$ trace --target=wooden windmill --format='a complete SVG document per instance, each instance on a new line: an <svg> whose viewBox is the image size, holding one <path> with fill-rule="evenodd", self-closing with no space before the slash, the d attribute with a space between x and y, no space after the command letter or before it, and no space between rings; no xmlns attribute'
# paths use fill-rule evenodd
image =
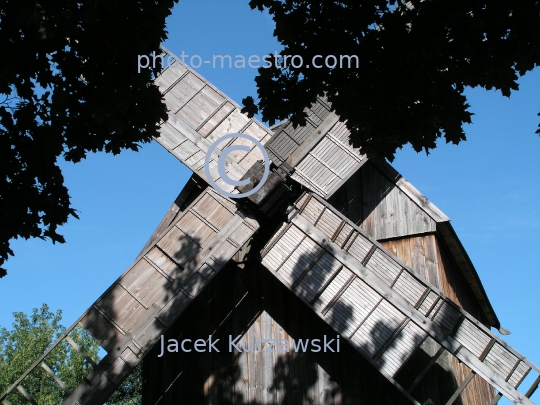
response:
<svg viewBox="0 0 540 405"><path fill-rule="evenodd" d="M21 395L32 404L36 403L25 387L25 378L37 368L43 369L66 393L65 405L102 405L144 357L144 404L295 404L299 403L322 404L495 404L503 395L516 404L531 405L530 397L540 382L539 375L526 393L517 389L528 373L540 374L540 369L496 336L489 327L502 330L474 268L446 216L385 162L370 160L348 144L348 131L323 97L307 110L307 125L295 128L288 122L271 129L241 113L237 105L191 69L177 63L164 69L155 81L161 89L170 112L157 141L193 171L193 175L132 266L0 397L3 404L9 405L9 395ZM73 391L62 382L47 365L47 356L59 343L67 341L92 365L92 371ZM160 354L160 339L182 340L203 338L200 347L221 338L221 353L199 352ZM89 332L108 353L98 364L68 336L78 326ZM334 339L333 352L276 351L278 345L291 348L300 339L320 338L324 335ZM262 150L238 136L219 143L226 134L247 134L265 147L273 166L265 182ZM237 144L249 147L227 154L224 163L228 177L248 183L235 188L219 176L220 153ZM239 336L247 342L257 342L259 346L231 354L226 347L226 335ZM207 183L233 194L244 193L263 183L258 191L242 199L227 198Z"/></svg>

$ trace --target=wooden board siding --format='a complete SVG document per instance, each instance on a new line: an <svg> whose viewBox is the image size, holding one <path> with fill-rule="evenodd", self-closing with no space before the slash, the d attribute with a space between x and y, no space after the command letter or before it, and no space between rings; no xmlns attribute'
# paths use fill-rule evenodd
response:
<svg viewBox="0 0 540 405"><path fill-rule="evenodd" d="M484 362L484 354L498 356L500 362L506 354L514 356L530 370L534 365L506 345L490 331L424 280L416 275L406 264L396 259L380 245L357 228L352 230L345 227L349 222L316 196L307 193L296 204L298 211L292 214L292 222L279 231L263 251L263 264L319 314L325 321L346 338L375 365L380 371L391 379L428 334L450 352L515 401L530 402L505 381L513 379L514 370L509 371L493 362ZM327 266L317 272L330 275L328 283L314 283L306 276L316 268L315 263L326 255L341 263L336 271ZM367 299L362 297L372 296L377 303L370 308L362 308ZM506 351L505 355L495 352L490 342L496 342ZM295 257L297 249L303 250L302 261ZM342 233L346 233L345 242L336 244ZM396 357L389 348L399 347ZM346 298L348 290L356 299ZM307 296L314 293L312 300L306 300ZM320 249L326 250L321 256ZM368 328L358 334L363 327Z"/></svg>
<svg viewBox="0 0 540 405"><path fill-rule="evenodd" d="M384 241L380 241L381 245L412 269L414 272L436 287L440 288L439 279L439 261L437 240L434 234L429 235L415 236ZM471 313L474 317L477 313L473 311Z"/></svg>
<svg viewBox="0 0 540 405"><path fill-rule="evenodd" d="M468 284L463 277L457 265L443 243L438 247L437 254L438 269L440 284L440 288L443 293L482 322L488 324L483 313L474 297ZM483 380L474 378L461 395L462 400L464 404L477 405L483 404L481 398L488 393L493 396L492 388L487 386ZM458 385L470 374L470 368L453 357L451 365ZM505 370L509 373L516 362L517 358L499 353L497 362L491 364ZM506 357L511 357L511 366L501 364L500 361ZM491 362L491 357L488 353L485 362ZM491 350L494 353L498 352L498 347ZM511 377L514 386L517 382Z"/></svg>
<svg viewBox="0 0 540 405"><path fill-rule="evenodd" d="M171 55L177 62L165 68L154 81L158 86L163 95L169 111L169 119L161 125L160 136L156 138L158 142L201 178L206 179L204 164L207 153L211 145L222 136L233 133L243 133L253 137L263 144L269 140L272 133L266 126L254 119L250 119L240 112L240 107L190 68L181 64L175 56ZM264 159L260 149L243 139L238 138L220 143L212 155L209 166L213 180L225 191L236 193L233 187L221 180L217 171L217 160L222 150L233 145L247 145L251 148L249 152L233 152L227 156L226 165L228 174L232 179L240 180L256 161Z"/></svg>
<svg viewBox="0 0 540 405"><path fill-rule="evenodd" d="M254 233L258 228L258 223L240 212L234 202L221 196L209 187L165 230L163 234L94 304L80 320L80 325L93 335L99 343L108 353L64 403L68 405L90 405L103 402L127 376L159 338L213 277Z"/></svg>
<svg viewBox="0 0 540 405"><path fill-rule="evenodd" d="M335 208L358 225L368 234L374 238L380 240L427 233L436 231L437 222L406 193L380 171L374 163L368 161L328 200Z"/></svg>
<svg viewBox="0 0 540 405"><path fill-rule="evenodd" d="M433 234L385 241L380 244L409 266L419 275L438 288L453 301L487 326L487 322L484 316L466 283L462 278L459 272L452 263L449 256L445 253L444 244L440 246L439 237ZM474 378L461 395L461 405L477 405L490 403L494 395L494 390L487 382L480 378ZM454 358L449 359L452 373L456 376L454 390L458 387L470 373L470 368ZM452 286L456 286L460 299Z"/></svg>
<svg viewBox="0 0 540 405"><path fill-rule="evenodd" d="M211 404L216 405L246 404L253 405L296 405L300 404L323 405L362 404L367 405L408 404L402 395L346 342L340 343L340 353L268 353L264 352L230 353L227 349L227 335L242 335L249 342L260 338L307 339L321 338L325 335L335 338L335 332L318 317L280 282L259 264L252 262L241 268L231 263L221 271L178 319L165 335L166 339L195 339L212 335L213 339L221 339L220 353L167 353L159 358L160 348L157 344L145 358L143 368L143 405Z"/></svg>
<svg viewBox="0 0 540 405"><path fill-rule="evenodd" d="M455 259L456 265L453 269L462 274L466 282L470 287L471 298L478 304L489 325L499 329L500 324L473 265L446 216L387 163L369 160L327 201L336 209L380 242L392 239L399 239L437 232L438 243L448 247L450 257ZM436 271L428 280L436 285ZM434 252L432 249L429 253L432 263L434 260ZM426 244L424 248L429 248L435 245Z"/></svg>

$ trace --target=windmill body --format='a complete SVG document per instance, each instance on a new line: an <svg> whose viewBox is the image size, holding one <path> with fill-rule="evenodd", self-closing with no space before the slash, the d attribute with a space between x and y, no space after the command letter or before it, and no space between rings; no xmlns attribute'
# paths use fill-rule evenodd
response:
<svg viewBox="0 0 540 405"><path fill-rule="evenodd" d="M323 97L307 110L307 125L295 128L289 122L272 129L242 114L235 103L189 68L177 64L167 67L156 79L169 108L169 119L163 125L157 141L195 173L131 267L59 338L77 346L68 335L78 325L90 333L108 353L91 372L74 390L65 386L67 405L102 405L144 357L144 402L148 404L199 403L232 404L312 403L317 404L374 403L493 404L503 395L516 404L532 404L529 398L539 381L539 377L527 393L517 389L528 373L540 373L539 369L489 330L490 326L503 331L474 268L445 215L385 162L370 160L348 144L348 131ZM49 349L0 399L5 402L16 391L30 402L35 400L24 388L24 378L38 367L45 368ZM267 180L263 181L262 150L239 136L220 142L226 134L246 134L263 144L273 164ZM162 352L168 342L199 341L199 350ZM247 198L227 198L210 186L208 182L233 195L259 188ZM212 353L201 348L220 339L222 351ZM312 350L298 350L299 339L310 340ZM244 182L242 186L231 185L224 177ZM312 340L318 339L323 348L317 351ZM229 346L231 337L242 346ZM218 172L222 161L227 174Z"/></svg>

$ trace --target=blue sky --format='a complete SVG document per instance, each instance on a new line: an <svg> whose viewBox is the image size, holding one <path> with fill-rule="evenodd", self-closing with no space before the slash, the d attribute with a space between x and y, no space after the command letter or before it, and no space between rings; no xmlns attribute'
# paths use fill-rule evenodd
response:
<svg viewBox="0 0 540 405"><path fill-rule="evenodd" d="M540 68L520 79L520 90L507 99L497 92L474 89L466 90L474 114L473 124L466 127L468 141L458 146L441 143L429 156L417 154L408 147L398 152L393 166L448 216L474 264L503 326L512 332L505 340L536 364L540 364L540 203L540 138L534 134L540 118L536 115L540 107ZM78 164L62 164L73 205L80 212L80 220L72 219L62 230L68 243L58 246L41 240L15 241L12 246L16 256L7 262L8 276L0 280L0 325L10 328L15 311L29 312L45 302L53 309L64 309L63 324L67 326L74 322L133 261L191 174L183 165L156 143L145 145L139 153L127 151L118 156L95 154ZM211 59L213 54L263 55L281 49L272 35L274 26L269 16L249 9L247 0L234 1L184 0L177 5L168 21L169 40L164 45L174 53L198 54L204 59ZM255 96L254 69L213 69L204 65L197 71L238 103L247 95ZM540 401L538 392L532 400Z"/></svg>

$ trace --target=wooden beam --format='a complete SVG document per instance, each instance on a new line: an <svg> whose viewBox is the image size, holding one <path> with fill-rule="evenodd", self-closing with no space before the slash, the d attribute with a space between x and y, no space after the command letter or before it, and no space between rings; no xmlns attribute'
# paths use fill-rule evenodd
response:
<svg viewBox="0 0 540 405"><path fill-rule="evenodd" d="M78 353L92 365L92 367L96 367L96 362L92 359L89 356L79 345L68 336L67 335L66 340Z"/></svg>
<svg viewBox="0 0 540 405"><path fill-rule="evenodd" d="M535 381L528 390L525 395L526 395L527 398L530 398L532 395L537 389L540 384L540 374L536 379Z"/></svg>
<svg viewBox="0 0 540 405"><path fill-rule="evenodd" d="M540 384L540 375L539 375L525 394L526 397L529 398L532 396L539 386ZM496 394L492 401L491 401L490 405L496 405L503 396L500 392Z"/></svg>
<svg viewBox="0 0 540 405"><path fill-rule="evenodd" d="M490 403L490 405L496 405L503 396L501 393L497 393L493 399Z"/></svg>
<svg viewBox="0 0 540 405"><path fill-rule="evenodd" d="M33 405L38 405L37 403L29 393L20 385L18 387L17 385L17 390L20 392L23 397Z"/></svg>
<svg viewBox="0 0 540 405"><path fill-rule="evenodd" d="M432 356L429 362L416 378L408 389L407 391L410 393L414 392L413 391L420 382L425 376L431 368L436 362L443 353L444 353L445 349L442 345L433 357Z"/></svg>
<svg viewBox="0 0 540 405"><path fill-rule="evenodd" d="M476 374L474 371L471 371L467 377L458 388L447 402L446 405L452 405L466 387Z"/></svg>
<svg viewBox="0 0 540 405"><path fill-rule="evenodd" d="M49 374L60 387L65 393L69 395L72 391L65 385L61 379L57 377L55 373L49 368L47 364L43 362L42 364L41 362L41 367Z"/></svg>

